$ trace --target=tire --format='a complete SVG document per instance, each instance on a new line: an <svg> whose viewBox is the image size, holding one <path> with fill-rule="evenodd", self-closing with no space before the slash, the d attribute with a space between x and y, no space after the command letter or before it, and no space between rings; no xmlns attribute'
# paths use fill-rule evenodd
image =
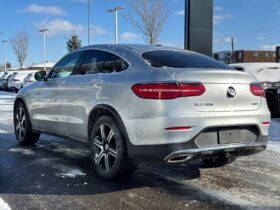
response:
<svg viewBox="0 0 280 210"><path fill-rule="evenodd" d="M124 178L129 175L133 168L129 162L125 140L117 124L114 119L110 116L101 116L96 122L93 126L90 139L91 160L93 164L95 170L98 175L102 178L109 180L119 180Z"/></svg>
<svg viewBox="0 0 280 210"><path fill-rule="evenodd" d="M14 111L14 129L17 141L20 145L29 146L33 145L38 141L40 137L40 133L37 133L32 130L32 126L30 120L27 110L24 104L20 102L16 104Z"/></svg>
<svg viewBox="0 0 280 210"><path fill-rule="evenodd" d="M213 156L203 159L202 160L203 163L209 167L220 167L231 163L235 161L235 158L229 154L224 154L220 155L217 155Z"/></svg>

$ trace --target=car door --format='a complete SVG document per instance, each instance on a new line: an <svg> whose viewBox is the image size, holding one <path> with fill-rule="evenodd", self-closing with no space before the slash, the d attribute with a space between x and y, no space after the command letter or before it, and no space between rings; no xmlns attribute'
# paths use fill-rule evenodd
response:
<svg viewBox="0 0 280 210"><path fill-rule="evenodd" d="M42 130L58 133L64 133L66 129L65 123L67 123L68 119L68 114L63 105L63 95L68 92L64 90L65 79L71 76L81 60L83 53L82 51L79 51L66 56L56 64L49 74L46 81L41 82L39 86L31 91L31 114L35 127Z"/></svg>
<svg viewBox="0 0 280 210"><path fill-rule="evenodd" d="M80 137L87 140L87 127L88 123L89 113L92 107L97 104L108 100L108 97L103 96L103 89L102 89L104 82L110 73L115 72L115 55L111 54L111 53L99 50L89 50L85 56L79 68L72 77L67 78L64 86L68 93L63 96L63 102L68 114L69 120L67 124L67 133L72 136Z"/></svg>

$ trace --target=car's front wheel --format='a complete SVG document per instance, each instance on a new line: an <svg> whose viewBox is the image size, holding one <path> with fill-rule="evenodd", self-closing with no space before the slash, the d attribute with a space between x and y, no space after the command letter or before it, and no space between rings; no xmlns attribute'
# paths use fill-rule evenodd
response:
<svg viewBox="0 0 280 210"><path fill-rule="evenodd" d="M125 140L117 124L114 119L110 116L101 116L95 123L92 130L90 139L91 157L95 170L99 176L105 179L112 180L116 180L121 179L130 174L131 170L131 166L128 158Z"/></svg>
<svg viewBox="0 0 280 210"><path fill-rule="evenodd" d="M15 105L14 114L14 129L16 137L17 140L20 145L33 145L39 140L40 134L33 131L29 116L26 108L24 104L20 102Z"/></svg>

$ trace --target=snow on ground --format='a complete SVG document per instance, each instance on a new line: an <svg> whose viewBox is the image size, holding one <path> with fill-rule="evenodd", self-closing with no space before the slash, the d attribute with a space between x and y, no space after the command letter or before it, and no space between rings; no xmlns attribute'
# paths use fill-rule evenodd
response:
<svg viewBox="0 0 280 210"><path fill-rule="evenodd" d="M0 197L0 210L11 210L11 209L7 203Z"/></svg>
<svg viewBox="0 0 280 210"><path fill-rule="evenodd" d="M0 91L0 134L4 134L13 133L13 106L15 95L14 93L9 93Z"/></svg>
<svg viewBox="0 0 280 210"><path fill-rule="evenodd" d="M12 148L7 151L11 152L15 152L20 153L26 155L33 155L35 152L34 151L30 149L20 148Z"/></svg>

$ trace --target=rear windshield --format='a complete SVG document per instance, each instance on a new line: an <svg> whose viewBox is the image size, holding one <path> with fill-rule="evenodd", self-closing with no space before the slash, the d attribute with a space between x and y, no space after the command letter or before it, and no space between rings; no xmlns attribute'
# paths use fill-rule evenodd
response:
<svg viewBox="0 0 280 210"><path fill-rule="evenodd" d="M152 66L152 67L161 68L169 67L174 68L197 68L226 69L233 70L230 67L218 61L207 56L202 55L186 51L181 50L176 51L172 50L154 50L156 51L151 51L143 53L142 56L148 64Z"/></svg>

